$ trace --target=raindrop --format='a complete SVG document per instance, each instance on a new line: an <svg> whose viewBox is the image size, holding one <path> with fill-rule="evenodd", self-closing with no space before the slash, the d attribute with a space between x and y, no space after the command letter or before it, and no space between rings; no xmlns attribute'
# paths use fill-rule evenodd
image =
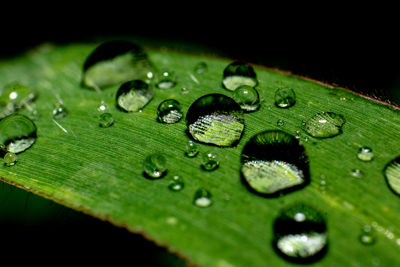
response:
<svg viewBox="0 0 400 267"><path fill-rule="evenodd" d="M16 111L24 107L29 105L36 97L36 92L29 87L20 83L16 82L6 85L0 92L0 110L3 109L5 110L0 113L0 118L10 115Z"/></svg>
<svg viewBox="0 0 400 267"><path fill-rule="evenodd" d="M363 227L361 235L359 237L360 242L364 245L372 245L375 243L376 239L375 235L372 231L371 227L368 225Z"/></svg>
<svg viewBox="0 0 400 267"><path fill-rule="evenodd" d="M188 131L193 138L198 141L209 144L213 144L219 146L232 146L238 143L242 135L244 128L244 115L242 110L238 104L233 99L221 94L211 94L198 98L190 107L186 116Z"/></svg>
<svg viewBox="0 0 400 267"><path fill-rule="evenodd" d="M52 112L53 118L58 119L64 118L68 113L67 109L63 103L62 102L58 102L55 106Z"/></svg>
<svg viewBox="0 0 400 267"><path fill-rule="evenodd" d="M15 153L19 153L24 151L31 147L34 143L36 139L36 134L37 130L36 126L32 120L25 116L17 114L13 114L4 118L0 121L0 144L1 144L7 147L7 151Z"/></svg>
<svg viewBox="0 0 400 267"><path fill-rule="evenodd" d="M140 111L143 107L151 101L153 97L153 91L151 86L140 80L132 80L134 81L129 81L121 85L121 86L117 92L116 97L117 107L122 110L126 112Z"/></svg>
<svg viewBox="0 0 400 267"><path fill-rule="evenodd" d="M223 86L227 89L233 91L237 88L242 85L247 85L251 87L255 87L258 83L254 69L248 64L236 61L230 64L224 69L223 76Z"/></svg>
<svg viewBox="0 0 400 267"><path fill-rule="evenodd" d="M126 82L130 80L134 80L139 79L144 80L149 78L149 73L154 73L154 68L143 49L129 41L111 41L102 44L93 51L85 61L83 69L83 78L82 82L84 86L96 89L100 88L104 88Z"/></svg>
<svg viewBox="0 0 400 267"><path fill-rule="evenodd" d="M342 125L346 122L342 115L331 112L322 112L314 115L307 121L303 127L306 132L310 135L314 137L321 138L327 138L336 136L342 133Z"/></svg>
<svg viewBox="0 0 400 267"><path fill-rule="evenodd" d="M251 191L267 196L277 196L281 193L292 191L300 188L306 185L309 181L309 169L307 157L304 148L294 136L279 130L265 131L252 137L246 144L242 152L241 160L242 164L241 170L243 181Z"/></svg>
<svg viewBox="0 0 400 267"><path fill-rule="evenodd" d="M357 154L357 158L363 161L367 161L366 162L370 161L374 158L374 154L371 148L367 147L361 147L358 152Z"/></svg>
<svg viewBox="0 0 400 267"><path fill-rule="evenodd" d="M202 188L200 189L199 189L195 192L194 199L193 203L198 207L205 208L211 206L212 202L212 197L211 193L207 190L203 188Z"/></svg>
<svg viewBox="0 0 400 267"><path fill-rule="evenodd" d="M188 94L190 92L186 87L182 87L181 90L181 94L184 95Z"/></svg>
<svg viewBox="0 0 400 267"><path fill-rule="evenodd" d="M275 93L275 105L278 107L283 108L287 108L291 107L295 104L296 100L296 98L294 90L290 88L279 88Z"/></svg>
<svg viewBox="0 0 400 267"><path fill-rule="evenodd" d="M173 72L165 71L163 72L162 72L158 79L157 86L158 88L165 89L171 88L175 86L177 82L176 76Z"/></svg>
<svg viewBox="0 0 400 267"><path fill-rule="evenodd" d="M400 195L400 157L397 157L397 158L391 161L385 166L384 171L384 175L386 179L386 181L392 191L398 195Z"/></svg>
<svg viewBox="0 0 400 267"><path fill-rule="evenodd" d="M358 178L362 178L363 176L363 172L359 169L352 169L351 171L351 175L354 177Z"/></svg>
<svg viewBox="0 0 400 267"><path fill-rule="evenodd" d="M16 164L17 160L17 157L15 153L11 152L7 152L4 156L3 161L4 159L4 164L7 166L11 166Z"/></svg>
<svg viewBox="0 0 400 267"><path fill-rule="evenodd" d="M290 261L301 263L310 263L322 258L326 251L328 240L327 227L324 219L320 213L314 209L303 204L297 204L282 211L280 215L274 222L274 246L276 250L281 256Z"/></svg>
<svg viewBox="0 0 400 267"><path fill-rule="evenodd" d="M283 126L285 122L281 119L280 118L277 122L277 126Z"/></svg>
<svg viewBox="0 0 400 267"><path fill-rule="evenodd" d="M202 161L202 167L203 169L208 171L212 171L218 168L219 166L219 161L218 156L214 153L210 152L206 152L208 153L203 154Z"/></svg>
<svg viewBox="0 0 400 267"><path fill-rule="evenodd" d="M240 106L245 112L250 112L255 111L259 108L260 104L260 100L258 91L254 88L246 85L242 85L235 89L234 93L233 94L233 98Z"/></svg>
<svg viewBox="0 0 400 267"><path fill-rule="evenodd" d="M199 152L198 147L195 142L194 142L191 140L189 140L186 145L185 150L185 152L186 156L192 158L197 156Z"/></svg>
<svg viewBox="0 0 400 267"><path fill-rule="evenodd" d="M204 62L199 62L199 63L195 65L194 70L196 73L201 74L202 74L208 71L208 67L206 63Z"/></svg>
<svg viewBox="0 0 400 267"><path fill-rule="evenodd" d="M102 103L98 106L97 110L101 112L103 112L108 108L106 103L103 101L100 102Z"/></svg>
<svg viewBox="0 0 400 267"><path fill-rule="evenodd" d="M103 128L107 128L113 125L114 123L114 119L112 115L113 114L107 113L102 113L99 117L99 126Z"/></svg>
<svg viewBox="0 0 400 267"><path fill-rule="evenodd" d="M164 123L170 123L168 124L179 122L181 119L183 115L181 108L181 106L179 102L173 99L167 99L160 103L157 110L158 121Z"/></svg>
<svg viewBox="0 0 400 267"><path fill-rule="evenodd" d="M184 183L182 179L178 176L173 176L172 181L168 186L168 189L175 192L180 191L184 188Z"/></svg>
<svg viewBox="0 0 400 267"><path fill-rule="evenodd" d="M167 167L166 160L164 156L160 154L153 154L146 157L144 163L144 171L148 178L159 178L163 177L166 173L167 171Z"/></svg>

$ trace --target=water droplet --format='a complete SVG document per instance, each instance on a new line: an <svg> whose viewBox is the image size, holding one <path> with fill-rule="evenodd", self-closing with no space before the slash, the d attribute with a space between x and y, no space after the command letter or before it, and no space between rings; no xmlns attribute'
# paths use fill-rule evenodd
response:
<svg viewBox="0 0 400 267"><path fill-rule="evenodd" d="M281 119L280 118L277 122L277 126L283 126L284 125L284 121Z"/></svg>
<svg viewBox="0 0 400 267"><path fill-rule="evenodd" d="M9 115L17 110L22 108L32 102L36 97L36 92L29 87L20 83L17 82L6 85L0 93L0 108L4 107L9 110L10 114Z"/></svg>
<svg viewBox="0 0 400 267"><path fill-rule="evenodd" d="M100 102L102 103L98 106L97 110L101 112L103 112L108 108L106 103L103 101Z"/></svg>
<svg viewBox="0 0 400 267"><path fill-rule="evenodd" d="M374 154L371 148L367 147L361 147L358 152L357 154L357 158L363 161L370 161L374 158Z"/></svg>
<svg viewBox="0 0 400 267"><path fill-rule="evenodd" d="M372 232L368 231L369 232L364 231L363 232L359 237L360 242L364 245L372 245L374 244L376 240L375 236Z"/></svg>
<svg viewBox="0 0 400 267"><path fill-rule="evenodd" d="M211 193L207 190L203 188L202 188L200 189L199 189L195 192L194 199L193 203L198 207L205 208L211 206L212 202L212 197Z"/></svg>
<svg viewBox="0 0 400 267"><path fill-rule="evenodd" d="M358 178L362 178L363 174L363 172L359 169L352 169L351 171L351 175L354 177Z"/></svg>
<svg viewBox="0 0 400 267"><path fill-rule="evenodd" d="M144 163L144 171L146 175L150 178L160 178L164 176L165 175L167 171L167 167L166 160L164 156L160 154L153 154L146 157Z"/></svg>
<svg viewBox="0 0 400 267"><path fill-rule="evenodd" d="M19 153L25 151L33 145L36 139L36 135L37 129L35 124L28 117L21 115L17 114L13 114L4 118L0 121L0 143L7 147L8 152Z"/></svg>
<svg viewBox="0 0 400 267"><path fill-rule="evenodd" d="M68 111L64 104L60 102L58 102L55 106L52 112L53 118L58 119L64 118L68 113Z"/></svg>
<svg viewBox="0 0 400 267"><path fill-rule="evenodd" d="M117 107L126 112L131 112L135 111L136 112L143 108L147 104L152 100L153 96L153 91L151 86L140 80L132 80L134 81L129 81L121 85L117 93L116 97Z"/></svg>
<svg viewBox="0 0 400 267"><path fill-rule="evenodd" d="M11 152L7 152L4 156L3 161L4 159L4 164L7 166L11 166L16 164L17 160L17 157L15 153Z"/></svg>
<svg viewBox="0 0 400 267"><path fill-rule="evenodd" d="M199 74L202 74L208 71L208 65L204 62L200 62L196 64L194 68L194 71Z"/></svg>
<svg viewBox="0 0 400 267"><path fill-rule="evenodd" d="M186 87L182 87L181 90L181 94L184 95L188 94L190 92Z"/></svg>
<svg viewBox="0 0 400 267"><path fill-rule="evenodd" d="M398 195L400 195L400 157L397 157L397 158L391 161L385 166L384 171L384 175L386 179L386 181L392 191Z"/></svg>
<svg viewBox="0 0 400 267"><path fill-rule="evenodd" d="M172 181L168 186L169 190L174 191L174 192L181 191L184 187L184 183L182 179L179 176L175 175L174 177L173 175Z"/></svg>
<svg viewBox="0 0 400 267"><path fill-rule="evenodd" d="M279 88L275 93L275 105L278 107L283 108L287 108L291 107L295 104L296 100L296 98L294 90L290 88Z"/></svg>
<svg viewBox="0 0 400 267"><path fill-rule="evenodd" d="M223 86L227 89L233 91L238 87L242 85L247 85L251 87L255 87L258 83L254 69L249 65L245 63L239 62L233 62L227 66L224 70L223 75Z"/></svg>
<svg viewBox="0 0 400 267"><path fill-rule="evenodd" d="M274 246L278 253L286 259L294 262L305 263L309 263L318 260L325 254L328 241L327 227L325 221L320 213L314 209L303 204L297 204L284 210L274 222Z"/></svg>
<svg viewBox="0 0 400 267"><path fill-rule="evenodd" d="M157 86L158 88L165 89L171 88L175 86L177 82L176 76L173 72L165 71L163 72L162 72L158 79Z"/></svg>
<svg viewBox="0 0 400 267"><path fill-rule="evenodd" d="M114 119L112 115L113 114L107 113L102 113L99 117L99 126L103 128L107 128L113 125L114 123Z"/></svg>
<svg viewBox="0 0 400 267"><path fill-rule="evenodd" d="M309 169L308 162L304 147L300 145L298 140L293 136L282 131L277 130L275 131L264 131L252 137L245 146L242 152L241 160L242 164L241 171L244 183L248 186L251 191L267 196L277 196L281 193L292 191L300 188L306 185L309 181Z"/></svg>
<svg viewBox="0 0 400 267"><path fill-rule="evenodd" d="M243 110L247 112L251 112L256 110L259 108L260 104L260 100L258 91L254 88L246 85L242 85L235 89L234 93L233 94L233 98L240 106Z"/></svg>
<svg viewBox="0 0 400 267"><path fill-rule="evenodd" d="M173 99L167 99L160 103L157 110L158 121L164 123L175 123L181 120L181 119L183 115L181 108L181 106L179 102Z"/></svg>
<svg viewBox="0 0 400 267"><path fill-rule="evenodd" d="M196 144L196 143L191 140L189 140L186 145L185 150L186 157L187 156L191 158L197 156L199 152L198 147Z"/></svg>
<svg viewBox="0 0 400 267"><path fill-rule="evenodd" d="M148 73L154 73L154 68L143 49L136 45L128 41L112 41L101 44L93 51L85 61L83 69L83 78L82 82L84 86L96 89L100 88L104 88L126 82L130 80L134 80L138 79L143 80L148 79Z"/></svg>
<svg viewBox="0 0 400 267"><path fill-rule="evenodd" d="M295 133L295 137L296 139L300 139L301 137L300 131L298 130L296 130Z"/></svg>
<svg viewBox="0 0 400 267"><path fill-rule="evenodd" d="M322 112L316 114L309 119L304 126L304 130L310 135L314 137L321 138L327 138L336 136L342 133L342 125L346 122L342 115L331 112Z"/></svg>
<svg viewBox="0 0 400 267"><path fill-rule="evenodd" d="M208 171L212 171L218 168L219 166L219 161L218 156L214 153L210 152L206 152L208 153L203 154L202 161L202 167L203 169Z"/></svg>
<svg viewBox="0 0 400 267"><path fill-rule="evenodd" d="M238 104L233 99L221 94L209 94L197 99L190 107L186 116L188 131L193 138L198 141L209 144L213 144L219 146L232 146L239 142L244 128L244 115L242 110Z"/></svg>

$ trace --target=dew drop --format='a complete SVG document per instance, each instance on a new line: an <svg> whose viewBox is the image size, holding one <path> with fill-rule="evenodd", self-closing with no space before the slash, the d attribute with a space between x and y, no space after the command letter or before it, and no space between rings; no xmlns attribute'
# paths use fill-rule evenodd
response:
<svg viewBox="0 0 400 267"><path fill-rule="evenodd" d="M203 188L202 188L200 189L199 189L195 192L194 197L193 203L198 207L204 208L208 207L212 205L212 197L211 193L207 190Z"/></svg>
<svg viewBox="0 0 400 267"><path fill-rule="evenodd" d="M181 90L181 94L184 95L191 93L190 92L186 87L182 87Z"/></svg>
<svg viewBox="0 0 400 267"><path fill-rule="evenodd" d="M60 119L66 117L68 113L68 111L64 104L60 102L58 102L55 106L52 112L53 118L58 119Z"/></svg>
<svg viewBox="0 0 400 267"><path fill-rule="evenodd" d="M214 153L210 152L206 152L208 153L203 154L202 159L202 167L204 170L211 171L216 170L219 166L219 161L218 156Z"/></svg>
<svg viewBox="0 0 400 267"><path fill-rule="evenodd" d="M161 73L161 74L158 78L157 87L162 89L166 89L171 88L175 86L177 82L176 76L173 72L165 71Z"/></svg>
<svg viewBox="0 0 400 267"><path fill-rule="evenodd" d="M367 147L361 147L358 152L356 157L362 161L367 161L365 162L372 161L374 157L374 154L371 148Z"/></svg>
<svg viewBox="0 0 400 267"><path fill-rule="evenodd" d="M397 157L397 158L391 161L385 166L384 171L384 175L386 179L386 181L391 190L398 195L400 195L400 157Z"/></svg>
<svg viewBox="0 0 400 267"><path fill-rule="evenodd" d="M363 229L361 235L360 234L359 239L362 244L367 246L375 244L376 238L374 234L371 230L372 229L365 231L367 230Z"/></svg>
<svg viewBox="0 0 400 267"><path fill-rule="evenodd" d="M167 165L166 160L164 156L160 154L153 154L146 157L143 165L144 167L144 171L148 178L160 178L164 176L166 174L167 170Z"/></svg>
<svg viewBox="0 0 400 267"><path fill-rule="evenodd" d="M13 114L4 118L0 122L0 144L1 144L7 147L7 151L15 153L19 153L25 151L33 145L36 140L36 135L37 129L35 124L28 117L21 115L17 114Z"/></svg>
<svg viewBox="0 0 400 267"><path fill-rule="evenodd" d="M17 155L15 153L11 152L7 152L4 156L3 161L4 159L4 164L7 166L12 166L16 164L17 160Z"/></svg>
<svg viewBox="0 0 400 267"><path fill-rule="evenodd" d="M0 117L4 117L11 114L27 105L29 105L37 96L36 92L29 87L20 83L17 82L6 85L0 92L0 109L3 108L6 110L0 113L5 114Z"/></svg>
<svg viewBox="0 0 400 267"><path fill-rule="evenodd" d="M173 176L172 181L168 186L168 189L175 192L180 191L184 188L184 183L182 179L178 176L176 175L177 176Z"/></svg>
<svg viewBox="0 0 400 267"><path fill-rule="evenodd" d="M363 172L359 169L352 169L351 171L351 175L354 177L358 178L362 178L363 176Z"/></svg>
<svg viewBox="0 0 400 267"><path fill-rule="evenodd" d="M200 62L196 64L194 68L194 71L199 74L202 74L208 71L208 65L204 62Z"/></svg>
<svg viewBox="0 0 400 267"><path fill-rule="evenodd" d="M116 97L117 107L122 110L126 112L135 112L139 111L152 100L153 96L153 91L151 86L140 80L132 80L134 81L129 81L121 85L121 86L117 92Z"/></svg>
<svg viewBox="0 0 400 267"><path fill-rule="evenodd" d="M279 130L265 131L255 135L247 142L242 152L241 160L242 164L241 170L243 181L251 191L267 196L277 196L281 193L292 191L300 188L306 185L309 181L309 169L307 157L304 148L294 136Z"/></svg>
<svg viewBox="0 0 400 267"><path fill-rule="evenodd" d="M277 122L277 126L283 126L285 122L281 119L280 118Z"/></svg>
<svg viewBox="0 0 400 267"><path fill-rule="evenodd" d="M169 123L167 124L175 123L179 122L181 119L183 115L183 113L181 109L181 106L179 102L173 99L167 99L160 103L157 110L158 121L164 123Z"/></svg>
<svg viewBox="0 0 400 267"><path fill-rule="evenodd" d="M223 86L227 89L233 91L237 88L242 85L247 85L251 87L255 87L258 83L254 69L248 64L236 61L230 64L224 69L223 76Z"/></svg>
<svg viewBox="0 0 400 267"><path fill-rule="evenodd" d="M295 104L296 100L296 98L294 90L290 88L279 88L275 93L275 105L280 108L287 108L291 107Z"/></svg>
<svg viewBox="0 0 400 267"><path fill-rule="evenodd" d="M233 99L221 94L210 94L199 98L191 105L187 113L186 119L187 121L188 133L196 140L204 143L217 145L218 146L232 146L238 143L242 135L244 128L244 115L242 110L238 104Z"/></svg>
<svg viewBox="0 0 400 267"><path fill-rule="evenodd" d="M185 155L188 157L192 158L197 156L199 152L198 147L194 141L190 140L186 143L185 151Z"/></svg>
<svg viewBox="0 0 400 267"><path fill-rule="evenodd" d="M310 135L314 137L321 138L327 138L336 136L342 133L342 127L345 122L345 120L342 115L331 112L322 112L314 115L307 121L303 127L306 132Z"/></svg>
<svg viewBox="0 0 400 267"><path fill-rule="evenodd" d="M258 91L254 88L246 85L242 85L235 89L234 93L233 94L233 98L245 112L250 112L255 111L259 108L260 104L260 100Z"/></svg>
<svg viewBox="0 0 400 267"><path fill-rule="evenodd" d="M286 259L293 262L306 263L313 262L321 258L325 254L328 241L327 227L324 219L320 213L314 209L303 204L297 204L282 211L280 215L274 222L274 245L277 252Z"/></svg>
<svg viewBox="0 0 400 267"><path fill-rule="evenodd" d="M100 102L102 103L98 106L97 110L101 112L103 112L108 108L106 103L103 101Z"/></svg>
<svg viewBox="0 0 400 267"><path fill-rule="evenodd" d="M107 113L102 113L99 117L99 126L103 128L107 128L113 125L114 123L114 119L112 115L113 114Z"/></svg>
<svg viewBox="0 0 400 267"><path fill-rule="evenodd" d="M101 44L93 51L85 61L83 69L83 78L82 82L84 86L96 89L99 88L104 88L137 79L144 80L148 79L148 73L154 73L154 68L143 49L129 41L112 41Z"/></svg>

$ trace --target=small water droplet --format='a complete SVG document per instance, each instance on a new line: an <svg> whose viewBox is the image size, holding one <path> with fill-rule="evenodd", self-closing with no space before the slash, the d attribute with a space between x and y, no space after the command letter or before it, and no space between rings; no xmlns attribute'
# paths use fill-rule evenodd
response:
<svg viewBox="0 0 400 267"><path fill-rule="evenodd" d="M243 180L251 191L268 196L277 196L281 193L294 190L304 186L309 182L309 171L308 162L304 147L300 145L298 140L293 136L282 131L276 131L268 131L262 132L252 137L245 146L242 152L241 160L242 164L241 171Z"/></svg>
<svg viewBox="0 0 400 267"><path fill-rule="evenodd" d="M345 122L345 120L343 116L339 114L331 112L322 112L316 114L309 119L304 126L304 130L310 135L314 137L321 138L327 138L336 136L342 133L342 127Z"/></svg>
<svg viewBox="0 0 400 267"><path fill-rule="evenodd" d="M62 102L58 102L55 106L52 112L53 118L58 119L60 119L66 117L68 113L68 111L64 104Z"/></svg>
<svg viewBox="0 0 400 267"><path fill-rule="evenodd" d="M232 146L238 143L242 135L244 128L244 116L243 111L237 103L233 99L221 94L210 94L199 98L191 105L187 113L186 119L187 121L188 133L196 140L204 143L217 145L218 146Z"/></svg>
<svg viewBox="0 0 400 267"><path fill-rule="evenodd" d="M246 85L243 85L236 88L233 94L233 98L239 105L244 111L249 112L255 111L259 108L260 104L260 100L258 91L254 88Z"/></svg>
<svg viewBox="0 0 400 267"><path fill-rule="evenodd" d="M17 155L15 153L11 152L7 152L4 156L3 161L4 159L4 164L7 166L11 166L16 164L17 160Z"/></svg>
<svg viewBox="0 0 400 267"><path fill-rule="evenodd" d="M376 239L375 235L372 231L372 230L371 226L367 225L366 225L362 228L362 232L359 237L360 242L364 245L372 245L375 243Z"/></svg>
<svg viewBox="0 0 400 267"><path fill-rule="evenodd" d="M114 119L112 115L113 114L107 113L102 113L99 117L99 126L103 128L107 128L113 125L114 123Z"/></svg>
<svg viewBox="0 0 400 267"><path fill-rule="evenodd" d="M319 259L325 254L328 241L327 227L324 219L320 213L314 209L303 204L297 204L282 211L280 215L274 222L274 246L278 253L286 259L294 262L305 263L313 262Z"/></svg>
<svg viewBox="0 0 400 267"><path fill-rule="evenodd" d="M129 81L121 85L117 93L116 97L117 107L122 110L126 112L131 112L138 111L141 109L151 101L153 97L153 91L151 86L140 80L132 80L134 81Z"/></svg>
<svg viewBox="0 0 400 267"><path fill-rule="evenodd" d="M351 175L354 177L358 178L362 178L363 176L363 172L359 169L352 169L351 171Z"/></svg>
<svg viewBox="0 0 400 267"><path fill-rule="evenodd" d="M84 86L96 89L109 87L114 85L121 84L130 80L144 80L149 79L149 73L154 73L154 68L143 49L129 41L110 41L102 44L93 51L85 61L83 69L83 78L82 82Z"/></svg>
<svg viewBox="0 0 400 267"><path fill-rule="evenodd" d="M374 154L371 148L367 147L361 147L358 152L357 154L357 158L363 161L372 161L373 157L374 159Z"/></svg>
<svg viewBox="0 0 400 267"><path fill-rule="evenodd" d="M295 137L296 139L300 139L301 137L300 131L298 130L296 130L295 133Z"/></svg>
<svg viewBox="0 0 400 267"><path fill-rule="evenodd" d="M169 123L167 124L175 123L179 122L181 119L183 115L181 108L181 106L179 102L173 99L167 99L160 103L157 110L158 121L164 123Z"/></svg>
<svg viewBox="0 0 400 267"><path fill-rule="evenodd" d="M108 108L106 103L103 101L100 102L102 103L98 106L97 110L101 112L103 112Z"/></svg>
<svg viewBox="0 0 400 267"><path fill-rule="evenodd" d="M190 140L186 143L185 151L185 155L191 158L197 156L199 152L198 147L194 141Z"/></svg>
<svg viewBox="0 0 400 267"><path fill-rule="evenodd" d="M199 63L195 65L194 70L195 72L199 74L203 74L203 73L207 72L208 68L207 64L204 62L199 62Z"/></svg>
<svg viewBox="0 0 400 267"><path fill-rule="evenodd" d="M7 147L7 151L15 153L19 153L24 151L31 147L34 143L36 139L36 135L37 129L35 125L32 120L25 116L17 114L13 114L4 118L0 122L0 143Z"/></svg>
<svg viewBox="0 0 400 267"><path fill-rule="evenodd" d="M159 74L157 85L158 88L165 89L171 88L175 86L177 82L176 76L173 72L167 71L163 71L160 76Z"/></svg>
<svg viewBox="0 0 400 267"><path fill-rule="evenodd" d="M280 118L277 122L277 126L283 126L285 122L281 119Z"/></svg>
<svg viewBox="0 0 400 267"><path fill-rule="evenodd" d="M186 87L182 87L181 90L181 94L184 95L191 93L190 92Z"/></svg>
<svg viewBox="0 0 400 267"><path fill-rule="evenodd" d="M211 193L207 190L203 188L201 188L196 191L194 195L194 199L193 203L198 207L205 208L211 206L212 202L212 197Z"/></svg>
<svg viewBox="0 0 400 267"><path fill-rule="evenodd" d="M37 96L36 92L29 87L20 83L16 82L6 85L0 92L0 119L13 113L24 107L29 107L29 105Z"/></svg>
<svg viewBox="0 0 400 267"><path fill-rule="evenodd" d="M160 154L153 154L146 157L144 163L144 171L147 176L151 178L160 178L164 176L166 174L167 170L167 165L166 160L164 156Z"/></svg>
<svg viewBox="0 0 400 267"><path fill-rule="evenodd" d="M175 175L174 177L173 175L172 182L168 185L168 189L175 192L180 191L184 188L184 183L182 179L179 176Z"/></svg>
<svg viewBox="0 0 400 267"><path fill-rule="evenodd" d="M203 169L208 171L212 171L218 168L219 166L219 161L218 157L215 153L209 152L205 153L204 152L202 159L202 167Z"/></svg>
<svg viewBox="0 0 400 267"><path fill-rule="evenodd" d="M275 93L275 105L278 107L283 108L287 108L291 107L295 104L296 100L296 98L294 90L290 88L279 88Z"/></svg>
<svg viewBox="0 0 400 267"><path fill-rule="evenodd" d="M237 61L230 64L224 69L223 76L223 86L227 89L233 91L240 86L247 85L251 87L255 87L258 83L253 67L245 63L239 62Z"/></svg>
<svg viewBox="0 0 400 267"><path fill-rule="evenodd" d="M386 165L384 169L384 175L386 179L386 181L391 190L398 195L400 195L400 157L397 157Z"/></svg>

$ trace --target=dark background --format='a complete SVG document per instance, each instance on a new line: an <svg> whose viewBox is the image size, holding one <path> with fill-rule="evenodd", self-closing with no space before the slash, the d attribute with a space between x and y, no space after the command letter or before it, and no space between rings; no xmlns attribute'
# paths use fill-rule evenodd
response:
<svg viewBox="0 0 400 267"><path fill-rule="evenodd" d="M104 7L101 13L90 6L78 13L80 6L68 6L64 2L53 6L50 11L38 10L0 9L0 60L16 56L44 42L66 44L79 41L95 41L130 36L143 40L154 40L161 45L187 49L199 52L214 53L223 56L279 68L319 80L340 85L362 93L400 104L400 85L399 46L397 24L390 20L391 14L383 13L384 18L377 19L377 13L366 13L364 18L353 17L356 12L327 14L325 10L304 12L295 9L288 13L286 7L274 8L268 4L261 6L248 3L244 9L240 4L234 12L223 8L215 10L213 6L201 6L196 1L180 9L160 7L156 13L153 7L141 7L129 8L121 5L116 9ZM114 227L109 224L63 207L2 183L0 194L0 222L1 236L0 247L3 255L16 256L19 260L38 261L46 265L53 264L47 257L53 256L62 261L75 262L87 261L93 264L108 262L120 265L125 262L147 262L147 266L166 266L180 263L166 252L137 235L129 235L126 230Z"/></svg>

